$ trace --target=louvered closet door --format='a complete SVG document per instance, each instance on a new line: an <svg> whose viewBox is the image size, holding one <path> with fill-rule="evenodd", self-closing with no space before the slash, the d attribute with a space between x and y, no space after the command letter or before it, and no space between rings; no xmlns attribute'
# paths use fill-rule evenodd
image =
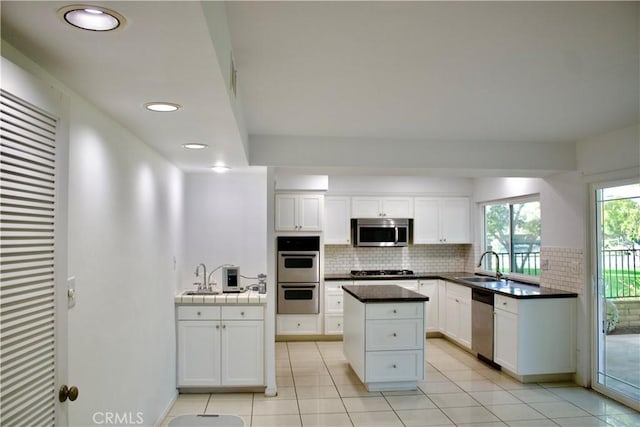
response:
<svg viewBox="0 0 640 427"><path fill-rule="evenodd" d="M54 246L55 146L56 120L43 112L6 92L1 91L1 150L0 201L1 243L0 261L1 277L0 298L0 381L1 405L0 426L38 426L54 424L56 407L56 354L55 350L56 324L54 272Z"/></svg>

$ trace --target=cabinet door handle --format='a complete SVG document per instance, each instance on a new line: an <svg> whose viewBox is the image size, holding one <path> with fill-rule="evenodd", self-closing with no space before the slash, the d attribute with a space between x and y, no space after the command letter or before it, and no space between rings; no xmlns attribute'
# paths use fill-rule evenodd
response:
<svg viewBox="0 0 640 427"><path fill-rule="evenodd" d="M216 325L216 329L219 329L220 327L220 325Z"/></svg>
<svg viewBox="0 0 640 427"><path fill-rule="evenodd" d="M397 337L397 333L394 332L392 335L393 337Z"/></svg>
<svg viewBox="0 0 640 427"><path fill-rule="evenodd" d="M506 306L508 304L505 302L501 303Z"/></svg>
<svg viewBox="0 0 640 427"><path fill-rule="evenodd" d="M396 314L397 312L396 308L395 310L394 308L393 313Z"/></svg>
<svg viewBox="0 0 640 427"><path fill-rule="evenodd" d="M337 301L338 306L340 303L341 305L341 301Z"/></svg>
<svg viewBox="0 0 640 427"><path fill-rule="evenodd" d="M395 364L391 366L395 369L397 368L397 365Z"/></svg>
<svg viewBox="0 0 640 427"><path fill-rule="evenodd" d="M223 325L222 328L225 329L226 329L226 325Z"/></svg>
<svg viewBox="0 0 640 427"><path fill-rule="evenodd" d="M245 312L243 311L239 314L241 314L241 316L245 316Z"/></svg>
<svg viewBox="0 0 640 427"><path fill-rule="evenodd" d="M197 313L197 316L200 316L201 314L201 313L199 310Z"/></svg>
<svg viewBox="0 0 640 427"><path fill-rule="evenodd" d="M301 325L302 324L298 323L297 326L300 327Z"/></svg>

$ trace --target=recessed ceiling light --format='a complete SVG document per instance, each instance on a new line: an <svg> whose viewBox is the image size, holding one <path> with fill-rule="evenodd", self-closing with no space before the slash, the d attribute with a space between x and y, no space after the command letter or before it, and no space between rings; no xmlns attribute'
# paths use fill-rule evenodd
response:
<svg viewBox="0 0 640 427"><path fill-rule="evenodd" d="M199 143L189 143L181 145L183 148L193 150L197 150L204 149L208 147L208 145Z"/></svg>
<svg viewBox="0 0 640 427"><path fill-rule="evenodd" d="M112 31L124 25L126 21L124 17L115 11L100 6L88 5L69 5L58 10L58 15L62 17L67 23L75 27L91 31Z"/></svg>
<svg viewBox="0 0 640 427"><path fill-rule="evenodd" d="M151 102L144 104L144 107L149 110L156 112L172 112L176 111L182 107L178 104L165 102Z"/></svg>
<svg viewBox="0 0 640 427"><path fill-rule="evenodd" d="M227 166L219 163L212 167L211 170L218 173L224 173L230 170L230 167Z"/></svg>

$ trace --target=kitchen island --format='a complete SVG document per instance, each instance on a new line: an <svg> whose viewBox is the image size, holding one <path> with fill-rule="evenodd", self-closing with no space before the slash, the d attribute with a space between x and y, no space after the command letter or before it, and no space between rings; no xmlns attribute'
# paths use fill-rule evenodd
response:
<svg viewBox="0 0 640 427"><path fill-rule="evenodd" d="M429 300L428 297L396 285L347 285L342 288L344 292L344 321L343 344L345 355L353 370L369 391L416 390L418 381L424 379L425 335L424 326L425 306L424 302Z"/></svg>

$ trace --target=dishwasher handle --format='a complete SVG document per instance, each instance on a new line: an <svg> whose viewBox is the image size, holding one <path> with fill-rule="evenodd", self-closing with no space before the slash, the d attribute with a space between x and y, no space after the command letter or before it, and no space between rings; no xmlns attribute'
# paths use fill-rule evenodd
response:
<svg viewBox="0 0 640 427"><path fill-rule="evenodd" d="M472 300L480 302L491 306L492 308L494 305L494 293L486 290L478 289L474 288L472 291Z"/></svg>

